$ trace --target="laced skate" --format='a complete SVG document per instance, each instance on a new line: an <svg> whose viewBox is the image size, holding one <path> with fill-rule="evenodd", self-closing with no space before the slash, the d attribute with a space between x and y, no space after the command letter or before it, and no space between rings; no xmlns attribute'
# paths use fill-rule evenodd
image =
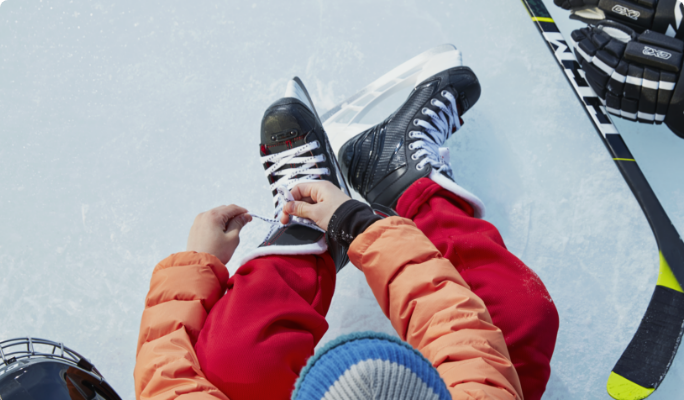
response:
<svg viewBox="0 0 684 400"><path fill-rule="evenodd" d="M288 192L295 186L300 183L320 180L323 175L330 175L330 170L327 168L316 168L317 164L326 161L325 154L319 154L315 156L303 157L298 157L304 154L308 153L321 147L319 141L315 141L293 149L259 158L266 168L265 173L267 177L272 175L282 177L270 185L271 191L275 191L279 188L285 188ZM276 208L275 213L276 219L280 214L284 205L282 189L273 197L273 201ZM287 165L295 165L302 164L300 167L294 168L280 169Z"/></svg>
<svg viewBox="0 0 684 400"><path fill-rule="evenodd" d="M451 56L440 55L440 60L446 60L457 65L441 71L417 83L406 101L386 120L357 134L342 145L338 153L342 171L351 187L370 203L393 208L405 190L419 178L429 178L467 201L473 208L476 217L481 217L484 212L484 205L477 197L455 183L447 148L440 148L451 135L460 129L463 122L460 117L479 100L480 86L476 76L469 68L460 65L460 53L453 49ZM350 124L338 131L348 136L354 125ZM357 116L369 111L353 109ZM340 124L331 124L333 133ZM334 115L343 115L343 109Z"/></svg>
<svg viewBox="0 0 684 400"><path fill-rule="evenodd" d="M372 126L362 122L365 116L372 110L388 98L406 89L412 89L428 78L438 73L455 67L462 66L462 55L453 45L445 44L426 51L398 66L331 109L322 116L323 124L336 154L338 153L341 146L354 136Z"/></svg>
<svg viewBox="0 0 684 400"><path fill-rule="evenodd" d="M322 125L304 85L298 78L294 78L288 85L285 97L272 104L266 111L262 120L260 154L272 194L275 209L273 219L257 215L252 216L272 224L261 245L243 260L243 264L251 259L264 255L277 254L322 254L328 249L339 271L348 261L345 249L338 248L334 243L330 249L326 240L325 232L308 219L292 216L287 224L281 224L280 219L284 205L289 201L294 201L290 190L299 183L326 180L331 182L349 194L338 164Z"/></svg>

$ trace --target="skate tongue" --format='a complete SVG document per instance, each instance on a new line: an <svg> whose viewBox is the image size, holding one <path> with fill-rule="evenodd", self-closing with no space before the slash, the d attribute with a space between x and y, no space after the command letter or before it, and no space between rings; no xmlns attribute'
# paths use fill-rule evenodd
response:
<svg viewBox="0 0 684 400"><path fill-rule="evenodd" d="M307 134L303 134L295 130L288 130L279 135L281 136L274 135L272 140L265 142L260 145L262 149L262 155L270 155L288 150L306 143L306 138Z"/></svg>
<svg viewBox="0 0 684 400"><path fill-rule="evenodd" d="M439 150L439 155L440 159L443 164L450 164L450 152L449 148L445 147L440 147Z"/></svg>
<svg viewBox="0 0 684 400"><path fill-rule="evenodd" d="M433 167L440 167L435 170L452 181L455 181L451 167L450 160L450 152L449 148L445 147L441 147L437 149L440 162L437 166L433 164Z"/></svg>

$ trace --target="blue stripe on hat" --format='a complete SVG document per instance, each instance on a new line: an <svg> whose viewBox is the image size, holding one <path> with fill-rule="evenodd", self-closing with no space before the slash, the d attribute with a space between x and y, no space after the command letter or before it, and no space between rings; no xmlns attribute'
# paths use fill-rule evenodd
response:
<svg viewBox="0 0 684 400"><path fill-rule="evenodd" d="M302 371L295 387L292 399L321 399L336 382L349 370L355 365L368 360L377 360L388 361L393 364L400 365L411 371L441 399L451 399L445 384L434 367L422 354L406 343L394 337L385 334L373 332L361 332L342 336L328 343L313 356Z"/></svg>

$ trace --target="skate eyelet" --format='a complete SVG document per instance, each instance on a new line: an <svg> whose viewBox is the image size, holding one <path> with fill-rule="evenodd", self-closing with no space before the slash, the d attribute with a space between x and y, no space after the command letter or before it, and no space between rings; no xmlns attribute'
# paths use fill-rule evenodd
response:
<svg viewBox="0 0 684 400"><path fill-rule="evenodd" d="M420 164L416 166L416 169L420 171L421 170L423 170L423 168Z"/></svg>
<svg viewBox="0 0 684 400"><path fill-rule="evenodd" d="M409 149L410 150L414 150L414 147L412 142L411 145L410 143L408 147Z"/></svg>
<svg viewBox="0 0 684 400"><path fill-rule="evenodd" d="M415 126L419 126L419 121L418 119L414 119L413 123Z"/></svg>
<svg viewBox="0 0 684 400"><path fill-rule="evenodd" d="M447 97L447 93L449 93L445 90L444 89L441 93L441 94L443 97Z"/></svg>
<svg viewBox="0 0 684 400"><path fill-rule="evenodd" d="M437 101L436 99L432 99L431 102L431 103L433 106L437 106Z"/></svg>
<svg viewBox="0 0 684 400"><path fill-rule="evenodd" d="M424 115L427 115L428 113L428 109L426 108L424 108L421 110Z"/></svg>
<svg viewBox="0 0 684 400"><path fill-rule="evenodd" d="M416 160L418 160L418 156L417 158L416 154L412 154L414 155L411 155L411 159L415 161Z"/></svg>

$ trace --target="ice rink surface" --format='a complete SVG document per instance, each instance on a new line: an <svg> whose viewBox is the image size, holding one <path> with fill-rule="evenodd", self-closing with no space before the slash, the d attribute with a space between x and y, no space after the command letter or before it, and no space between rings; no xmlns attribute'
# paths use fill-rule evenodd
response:
<svg viewBox="0 0 684 400"><path fill-rule="evenodd" d="M604 386L608 374L635 331L649 301L657 278L658 256L655 240L639 207L520 1L277 1L84 1L6 0L0 6L0 339L31 335L61 341L90 358L124 399L134 398L132 377L139 324L153 266L169 254L184 250L188 232L196 214L222 204L236 203L264 216L271 213L272 202L258 157L260 119L265 108L283 93L287 80L298 74L307 85L319 110L323 112L402 62L434 46L451 42L464 53L464 61L481 78L482 99L465 117L465 127L448 142L458 182L485 200L488 220L498 227L510 249L542 277L557 305L562 322L545 400L609 399ZM678 231L684 234L684 142L666 129L616 121L620 130ZM342 333L363 330L392 332L359 271L350 265L340 273L324 342ZM679 398L684 390L684 350L680 353L653 400ZM257 221L245 228L235 260L258 244L267 226ZM550 9L569 37L567 14L548 1Z"/></svg>

